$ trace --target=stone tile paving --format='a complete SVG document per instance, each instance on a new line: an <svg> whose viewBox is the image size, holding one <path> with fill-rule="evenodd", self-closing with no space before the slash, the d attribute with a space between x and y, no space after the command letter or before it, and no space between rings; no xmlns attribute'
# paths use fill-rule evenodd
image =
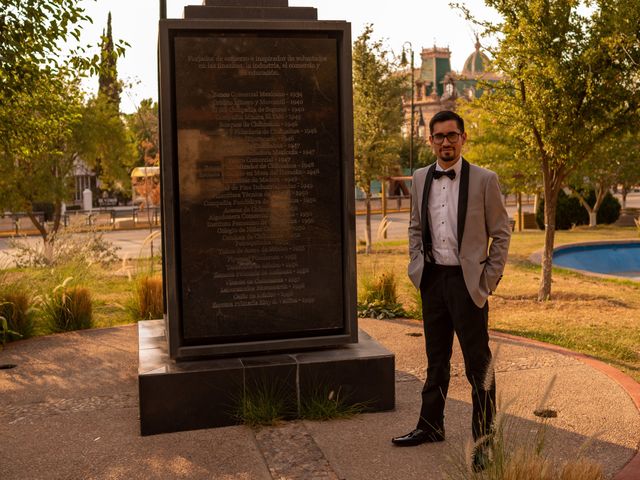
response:
<svg viewBox="0 0 640 480"><path fill-rule="evenodd" d="M114 395L97 396L93 396L81 398L65 398L48 400L48 401L23 404L5 404L0 412L0 418L5 418L10 425L24 420L53 415L58 415L68 413L87 412L106 409L107 408L138 408L138 399L137 395L127 394L112 394Z"/></svg>
<svg viewBox="0 0 640 480"><path fill-rule="evenodd" d="M341 480L331 466L302 422L288 422L274 427L263 428L255 432L255 437L272 476L273 480Z"/></svg>

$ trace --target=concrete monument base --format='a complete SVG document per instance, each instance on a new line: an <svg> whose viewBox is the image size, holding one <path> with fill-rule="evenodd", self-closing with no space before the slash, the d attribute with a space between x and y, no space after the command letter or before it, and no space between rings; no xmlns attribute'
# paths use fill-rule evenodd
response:
<svg viewBox="0 0 640 480"><path fill-rule="evenodd" d="M395 356L362 331L359 332L359 343L319 350L242 356L238 357L178 362L171 360L168 354L164 320L139 321L139 394L141 434L147 435L234 425L241 422L237 414L244 395L257 391L269 391L289 402L294 416L302 401L315 395L337 395L348 405L363 404L367 411L386 411L395 407Z"/></svg>

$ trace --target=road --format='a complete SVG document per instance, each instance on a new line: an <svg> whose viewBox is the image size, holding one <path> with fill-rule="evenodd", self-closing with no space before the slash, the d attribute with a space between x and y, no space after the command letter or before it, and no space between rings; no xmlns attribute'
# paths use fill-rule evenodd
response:
<svg viewBox="0 0 640 480"><path fill-rule="evenodd" d="M128 258L130 259L149 256L150 248L150 242L144 245L146 239L150 234L148 229L138 229L136 230L127 230L107 231L103 232L103 238L118 248L118 255L122 258ZM0 268L6 268L13 265L11 255L14 251L11 247L11 240L7 238L0 238ZM21 237L19 242L25 242L32 246L40 246L42 242L41 237L37 236ZM160 252L161 243L159 235L153 242L154 252ZM154 232L159 232L159 228L154 228Z"/></svg>
<svg viewBox="0 0 640 480"><path fill-rule="evenodd" d="M118 253L121 258L135 258L148 256L150 251L149 245L143 246L144 241L150 233L147 229L142 230L128 230L108 231L104 232L104 238L119 248ZM387 240L407 239L408 213L393 213L388 215L389 225L387 231ZM0 268L5 268L11 265L10 255L12 251L9 239L0 237ZM358 241L365 239L365 215L357 215L356 220L356 236ZM640 192L630 193L627 199L627 207L640 208ZM381 219L381 215L372 215L372 235L374 241L378 240L377 233ZM28 242L32 245L36 245L41 242L40 237L31 237L20 240ZM159 253L161 245L159 236L154 241L154 251ZM516 212L515 206L509 205L507 209L509 216L513 218ZM523 211L530 213L533 209L533 205L523 205ZM158 231L157 227L154 231Z"/></svg>

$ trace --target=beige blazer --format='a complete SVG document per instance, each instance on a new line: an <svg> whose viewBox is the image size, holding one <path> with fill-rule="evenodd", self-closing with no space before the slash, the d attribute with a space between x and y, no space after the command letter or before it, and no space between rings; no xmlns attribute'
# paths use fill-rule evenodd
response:
<svg viewBox="0 0 640 480"><path fill-rule="evenodd" d="M503 202L497 175L492 171L473 165L462 159L458 207L457 231L459 258L468 292L478 307L483 307L488 297L496 288L502 276L506 262L511 232L509 218ZM415 287L419 288L422 280L425 258L425 248L423 240L430 241L431 237L427 213L429 192L435 167L435 163L427 167L416 170L413 176L411 195L413 200L410 218L409 235L409 246L410 262L408 266L408 274Z"/></svg>

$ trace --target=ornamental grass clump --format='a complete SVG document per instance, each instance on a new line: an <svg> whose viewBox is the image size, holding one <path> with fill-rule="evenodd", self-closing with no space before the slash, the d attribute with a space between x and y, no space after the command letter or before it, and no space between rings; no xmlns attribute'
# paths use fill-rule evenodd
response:
<svg viewBox="0 0 640 480"><path fill-rule="evenodd" d="M76 286L67 287L73 277L68 277L63 283L54 288L51 294L44 297L41 301L41 310L50 332L54 333L93 328L91 295L88 289Z"/></svg>
<svg viewBox="0 0 640 480"><path fill-rule="evenodd" d="M362 282L358 305L358 316L365 318L387 319L407 316L406 313L398 301L396 276L391 272L386 272L374 277L363 277Z"/></svg>
<svg viewBox="0 0 640 480"><path fill-rule="evenodd" d="M248 426L255 428L263 426L273 426L284 420L293 419L297 416L296 402L284 381L276 381L264 378L255 380L245 387L242 396L235 402L234 415L239 421Z"/></svg>
<svg viewBox="0 0 640 480"><path fill-rule="evenodd" d="M34 310L32 307L32 301L29 295L24 292L16 291L14 292L0 293L0 317L2 324L2 343L22 339L30 338L34 333Z"/></svg>
<svg viewBox="0 0 640 480"><path fill-rule="evenodd" d="M354 403L348 402L344 395L341 395L340 389L336 390L318 386L301 396L299 408L299 415L301 419L316 421L323 421L342 418L350 418L367 410L367 405L360 403Z"/></svg>
<svg viewBox="0 0 640 480"><path fill-rule="evenodd" d="M419 289L413 289L412 287L411 293L413 300L413 306L408 310L406 312L409 317L410 318L418 320L423 320L423 311L422 313L423 306L421 293Z"/></svg>
<svg viewBox="0 0 640 480"><path fill-rule="evenodd" d="M135 305L132 312L136 320L143 320L163 318L163 297L162 286L163 288L162 278L158 276L143 276L138 281L136 286Z"/></svg>
<svg viewBox="0 0 640 480"><path fill-rule="evenodd" d="M549 399L556 380L555 375L550 380L534 411L538 419L534 428L528 424L523 430L523 424L519 420L521 416L507 413L511 408L509 403L498 408L491 433L478 439L475 443L468 442L463 452L456 452L449 456L449 463L445 477L450 480L605 480L601 465L581 455L593 438L588 439L572 459L564 462L553 459L546 452L550 415L542 415L536 412L554 411L545 407ZM484 381L484 389L492 381L495 362L499 354L499 347L494 353ZM479 451L483 453L484 469L474 469L472 459Z"/></svg>

